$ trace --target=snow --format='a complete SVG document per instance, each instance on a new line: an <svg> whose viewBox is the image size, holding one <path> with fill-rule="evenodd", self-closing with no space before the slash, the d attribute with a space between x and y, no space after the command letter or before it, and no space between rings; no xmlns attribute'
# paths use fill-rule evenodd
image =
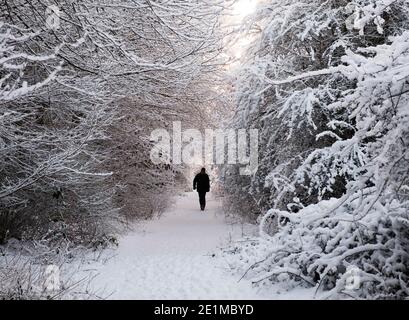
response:
<svg viewBox="0 0 409 320"><path fill-rule="evenodd" d="M92 251L80 249L74 252L71 260L66 260L65 254L56 259L44 257L48 251L34 255L20 240L9 241L7 247L0 248L7 252L7 258L0 259L0 282L3 286L0 295L4 293L16 283L24 289L12 297L20 298L78 300L87 299L164 300L252 300L313 299L315 288L294 287L290 291L283 283L255 286L244 276L245 270L238 268L243 262L239 254L232 254L231 249L239 244L248 242L249 236L253 237L258 233L257 226L230 222L222 211L221 202L210 194L206 211L202 213L198 208L198 197L196 193L188 193L176 197L175 205L160 218L137 223L131 232L119 239L119 247Z"/></svg>
<svg viewBox="0 0 409 320"><path fill-rule="evenodd" d="M115 256L105 264L97 263L88 269L96 269L98 274L91 285L93 290L102 292L100 296L109 295L109 299L256 299L260 298L249 283L241 282L228 274L228 266L215 256L219 246L227 243L229 235L236 236L240 233L240 227L236 225L230 225L225 222L219 206L219 202L210 196L208 200L207 208L205 212L198 211L197 194L190 193L183 196L178 197L174 208L166 213L160 218L149 222L121 239Z"/></svg>
<svg viewBox="0 0 409 320"><path fill-rule="evenodd" d="M84 270L92 270L96 275L90 285L90 291L95 293L100 297L111 299L137 299L141 300L174 299L224 300L257 299L301 299L306 298L310 295L310 291L304 290L278 295L273 289L270 293L253 288L250 282L243 280L239 282L240 274L233 275L228 263L221 253L220 248L229 244L232 239L239 239L242 235L242 228L240 224L228 224L222 212L220 202L210 194L205 212L201 212L198 208L197 193L188 193L177 198L174 208L165 213L161 218L148 222L122 238L114 256L105 263L95 262L88 264Z"/></svg>

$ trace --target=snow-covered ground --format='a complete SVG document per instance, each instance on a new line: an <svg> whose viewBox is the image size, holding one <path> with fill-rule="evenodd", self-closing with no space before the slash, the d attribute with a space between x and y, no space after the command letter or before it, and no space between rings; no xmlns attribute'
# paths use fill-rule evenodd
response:
<svg viewBox="0 0 409 320"><path fill-rule="evenodd" d="M219 254L221 246L226 246L231 239L236 239L242 236L242 228L240 224L231 224L227 223L221 211L220 203L210 195L208 199L207 209L202 213L198 208L198 199L196 193L188 193L177 198L174 207L163 215L160 219L154 220L147 223L121 239L119 246L114 252L114 256L105 262L94 262L88 265L86 269L94 271L96 275L90 285L92 291L105 298L112 299L260 299L303 298L303 296L279 295L275 293L262 293L245 280L238 281L241 275L232 275L228 262Z"/></svg>
<svg viewBox="0 0 409 320"><path fill-rule="evenodd" d="M97 263L88 267L97 271L97 275L91 284L92 291L97 291L100 297L109 296L109 299L256 299L261 298L249 283L243 282L238 283L238 279L229 275L227 264L213 256L221 245L226 244L230 236L234 237L239 235L241 231L240 226L227 224L220 210L219 202L208 195L207 211L201 212L198 208L197 194L189 193L178 197L174 207L160 218L149 222L126 236L120 239L119 247L115 252L115 256L108 260L105 264Z"/></svg>

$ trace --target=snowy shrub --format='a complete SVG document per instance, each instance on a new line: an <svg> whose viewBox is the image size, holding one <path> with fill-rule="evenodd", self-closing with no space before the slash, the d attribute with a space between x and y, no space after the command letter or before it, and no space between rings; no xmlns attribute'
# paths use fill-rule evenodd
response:
<svg viewBox="0 0 409 320"><path fill-rule="evenodd" d="M0 246L0 300L49 300L72 299L99 299L103 298L96 291L90 290L89 285L94 275L81 273L82 266L87 265L91 259L101 259L101 250L96 250L92 258L89 252L85 251L78 247L74 249L70 249L67 245L56 253L50 247L48 243L44 241L34 242L30 244L26 243L22 243L15 240L10 240L6 246Z"/></svg>
<svg viewBox="0 0 409 320"><path fill-rule="evenodd" d="M294 280L317 288L317 297L326 298L342 297L365 298L403 298L408 296L409 273L408 269L409 159L409 70L407 66L409 59L408 2L383 0L351 1L269 1L261 6L249 24L262 32L255 35L254 46L248 51L249 61L242 69L238 84L238 111L233 126L257 127L262 131L260 171L251 179L248 190L255 203L268 212L261 220L261 239L242 249L245 256L251 256L252 265L247 274L257 283ZM352 291L347 284L351 278L351 270L357 273L360 280L359 286ZM275 225L275 232L270 236L266 231ZM233 177L228 186L238 181Z"/></svg>

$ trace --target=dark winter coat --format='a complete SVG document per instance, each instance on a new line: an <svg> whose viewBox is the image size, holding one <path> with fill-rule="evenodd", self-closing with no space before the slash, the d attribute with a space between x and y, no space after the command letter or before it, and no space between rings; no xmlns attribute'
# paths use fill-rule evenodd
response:
<svg viewBox="0 0 409 320"><path fill-rule="evenodd" d="M193 182L193 189L197 189L197 190L199 193L208 192L210 191L210 183L209 176L205 173L200 173L196 175Z"/></svg>

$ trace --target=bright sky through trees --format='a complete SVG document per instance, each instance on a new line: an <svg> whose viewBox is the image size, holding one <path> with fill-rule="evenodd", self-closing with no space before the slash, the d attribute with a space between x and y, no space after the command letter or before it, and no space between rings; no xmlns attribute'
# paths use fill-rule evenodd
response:
<svg viewBox="0 0 409 320"><path fill-rule="evenodd" d="M247 15L253 13L257 5L258 0L238 0L234 5L233 9L233 13L236 20L241 20L247 16Z"/></svg>
<svg viewBox="0 0 409 320"><path fill-rule="evenodd" d="M243 56L247 48L251 41L250 37L246 34L242 30L243 23L247 17L255 12L258 4L261 1L257 0L237 0L233 5L231 9L231 13L226 20L226 24L235 29L234 38L229 40L230 44L226 44L226 52L231 59L233 60L229 67L231 70L235 68L240 60Z"/></svg>

